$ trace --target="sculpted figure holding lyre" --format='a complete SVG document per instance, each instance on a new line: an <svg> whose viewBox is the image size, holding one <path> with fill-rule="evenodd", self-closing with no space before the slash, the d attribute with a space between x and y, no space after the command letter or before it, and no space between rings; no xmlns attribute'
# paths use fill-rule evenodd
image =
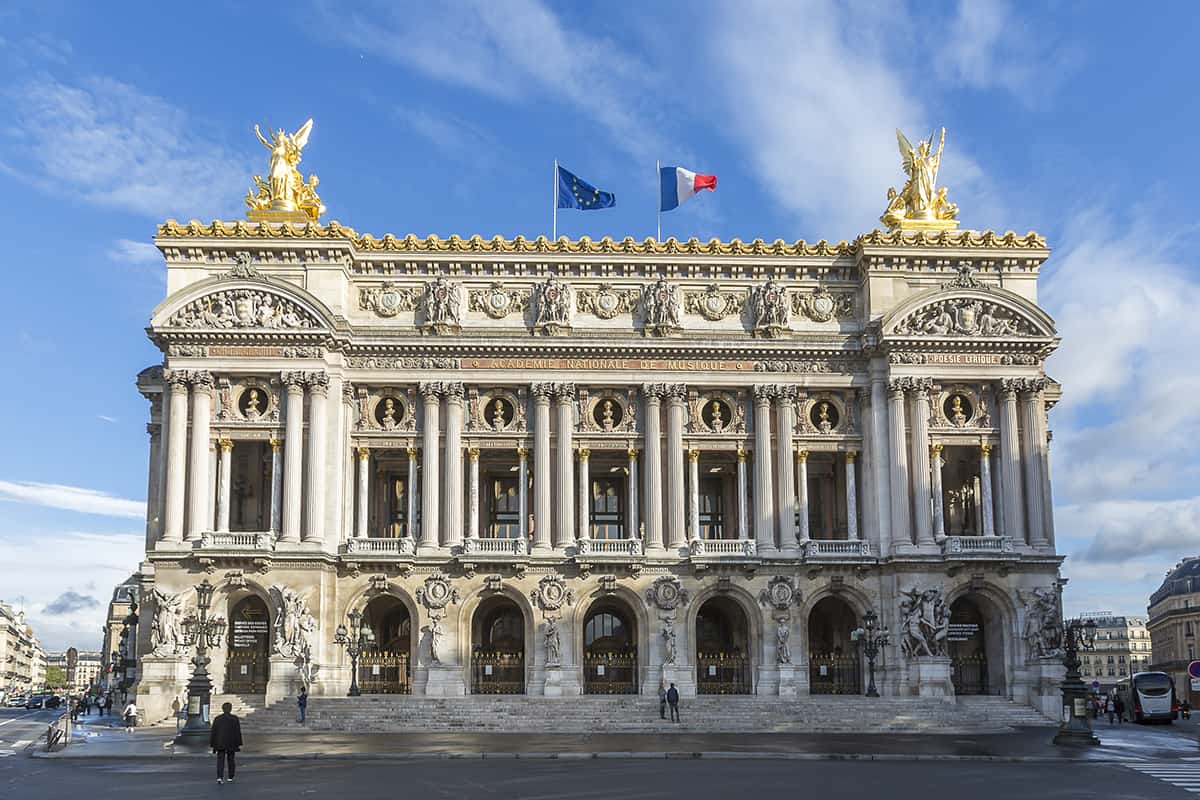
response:
<svg viewBox="0 0 1200 800"><path fill-rule="evenodd" d="M307 145L313 126L313 120L309 119L293 134L279 128L267 138L256 123L254 128L257 138L270 152L267 181L258 175L254 176L255 187L247 192L245 202L251 212L250 219L256 219L254 212L274 212L278 215L303 213L304 217L315 222L325 209L316 193L317 177L313 174L307 184L296 167L300 161L303 148Z"/></svg>
<svg viewBox="0 0 1200 800"><path fill-rule="evenodd" d="M945 141L945 129L941 128L940 135L934 133L914 147L900 130L896 130L897 141L905 172L908 179L899 192L893 188L888 190L888 205L880 220L890 228L933 229L948 229L956 227L957 206L949 202L944 188L939 190L936 183ZM935 135L938 140L935 148Z"/></svg>

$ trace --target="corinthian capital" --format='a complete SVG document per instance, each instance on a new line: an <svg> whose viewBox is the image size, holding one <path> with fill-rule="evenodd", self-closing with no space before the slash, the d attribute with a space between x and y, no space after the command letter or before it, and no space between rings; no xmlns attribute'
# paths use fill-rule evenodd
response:
<svg viewBox="0 0 1200 800"><path fill-rule="evenodd" d="M769 405L775 395L777 387L772 384L754 384L751 388L756 404L763 405Z"/></svg>
<svg viewBox="0 0 1200 800"><path fill-rule="evenodd" d="M418 388L421 395L426 401L439 399L442 393L442 384L438 382L421 382Z"/></svg>
<svg viewBox="0 0 1200 800"><path fill-rule="evenodd" d="M532 383L530 389L530 394L535 401L544 401L548 402L550 398L554 395L554 384L546 382Z"/></svg>
<svg viewBox="0 0 1200 800"><path fill-rule="evenodd" d="M893 378L888 383L888 392L890 396L894 397L898 396L902 398L909 386L909 379L905 378Z"/></svg>
<svg viewBox="0 0 1200 800"><path fill-rule="evenodd" d="M773 387L773 391L776 402L780 405L794 405L797 398L797 387L793 385L783 384L778 384Z"/></svg>
<svg viewBox="0 0 1200 800"><path fill-rule="evenodd" d="M323 396L327 395L329 379L327 373L323 371L314 371L306 374L305 383L311 392Z"/></svg>
<svg viewBox="0 0 1200 800"><path fill-rule="evenodd" d="M576 390L575 384L567 382L559 382L553 384L553 393L559 402L569 402L575 398Z"/></svg>
<svg viewBox="0 0 1200 800"><path fill-rule="evenodd" d="M211 395L213 391L215 382L212 373L206 370L193 370L188 373L188 381L194 392L203 392Z"/></svg>
<svg viewBox="0 0 1200 800"><path fill-rule="evenodd" d="M686 400L687 396L687 386L683 383L669 383L664 385L664 394L669 401L682 402Z"/></svg>
<svg viewBox="0 0 1200 800"><path fill-rule="evenodd" d="M443 382L441 385L441 391L449 402L453 402L462 404L465 393L465 385L461 382Z"/></svg>
<svg viewBox="0 0 1200 800"><path fill-rule="evenodd" d="M281 383L290 390L302 390L307 383L307 373L300 371L283 371L280 377Z"/></svg>
<svg viewBox="0 0 1200 800"><path fill-rule="evenodd" d="M663 397L666 391L665 384L659 383L646 383L641 386L641 391L644 397L648 399L659 400Z"/></svg>
<svg viewBox="0 0 1200 800"><path fill-rule="evenodd" d="M182 370L169 370L164 370L163 377L165 384L177 391L186 391L189 381L188 371Z"/></svg>

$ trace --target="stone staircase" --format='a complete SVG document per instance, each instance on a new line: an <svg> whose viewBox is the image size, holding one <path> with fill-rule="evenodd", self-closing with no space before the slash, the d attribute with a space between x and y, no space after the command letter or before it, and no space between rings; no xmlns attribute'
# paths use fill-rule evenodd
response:
<svg viewBox="0 0 1200 800"><path fill-rule="evenodd" d="M309 699L307 724L300 726L295 702L283 701L249 715L243 726L252 732L433 732L620 733L662 733L665 724L659 717L657 698L637 696L588 696L558 699L533 696L476 696L445 698L376 695L353 698L313 697ZM685 698L680 707L682 722L671 726L672 732L907 733L1006 733L1016 726L1047 726L1055 723L1032 709L999 697L972 697L953 702L916 698L867 698L859 696L810 696L781 701L778 697L738 696Z"/></svg>

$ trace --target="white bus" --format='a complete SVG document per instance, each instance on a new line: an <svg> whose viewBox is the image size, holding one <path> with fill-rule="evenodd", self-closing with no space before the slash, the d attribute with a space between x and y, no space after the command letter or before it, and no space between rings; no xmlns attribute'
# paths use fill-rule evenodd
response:
<svg viewBox="0 0 1200 800"><path fill-rule="evenodd" d="M1139 672L1128 678L1123 678L1117 683L1115 691L1124 706L1123 717L1129 721L1141 723L1146 722L1165 721L1169 724L1178 716L1178 703L1172 677L1165 672Z"/></svg>

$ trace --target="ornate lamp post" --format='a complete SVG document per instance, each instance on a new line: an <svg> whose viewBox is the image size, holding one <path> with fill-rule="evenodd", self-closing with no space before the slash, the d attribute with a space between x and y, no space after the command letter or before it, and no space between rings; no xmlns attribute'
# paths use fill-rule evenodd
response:
<svg viewBox="0 0 1200 800"><path fill-rule="evenodd" d="M187 685L188 697L186 723L176 738L177 742L197 739L208 736L210 726L209 711L211 700L212 684L207 669L210 660L207 656L207 649L219 647L226 627L226 621L220 617L208 618L214 588L206 579L196 586L197 598L197 614L188 616L182 623L184 642L187 647L196 646L196 655L192 660L194 671Z"/></svg>
<svg viewBox="0 0 1200 800"><path fill-rule="evenodd" d="M1053 740L1056 745L1098 745L1100 740L1093 734L1087 711L1087 690L1079 672L1080 662L1078 650L1093 650L1096 636L1096 624L1094 620L1073 619L1065 623L1063 637L1063 662L1067 670L1061 689L1063 698L1063 719Z"/></svg>
<svg viewBox="0 0 1200 800"><path fill-rule="evenodd" d="M878 618L876 613L869 608L864 614L862 626L851 632L852 641L858 642L867 658L869 674L869 681L866 696L875 698L879 697L875 681L875 659L879 653L881 648L889 643L889 630L885 627L877 631Z"/></svg>
<svg viewBox="0 0 1200 800"><path fill-rule="evenodd" d="M334 638L335 643L342 646L351 659L352 673L352 679L348 696L355 697L361 694L357 681L357 672L358 658L363 651L368 649L375 643L375 635L361 613L352 609L348 614L349 628L341 623L336 630Z"/></svg>

